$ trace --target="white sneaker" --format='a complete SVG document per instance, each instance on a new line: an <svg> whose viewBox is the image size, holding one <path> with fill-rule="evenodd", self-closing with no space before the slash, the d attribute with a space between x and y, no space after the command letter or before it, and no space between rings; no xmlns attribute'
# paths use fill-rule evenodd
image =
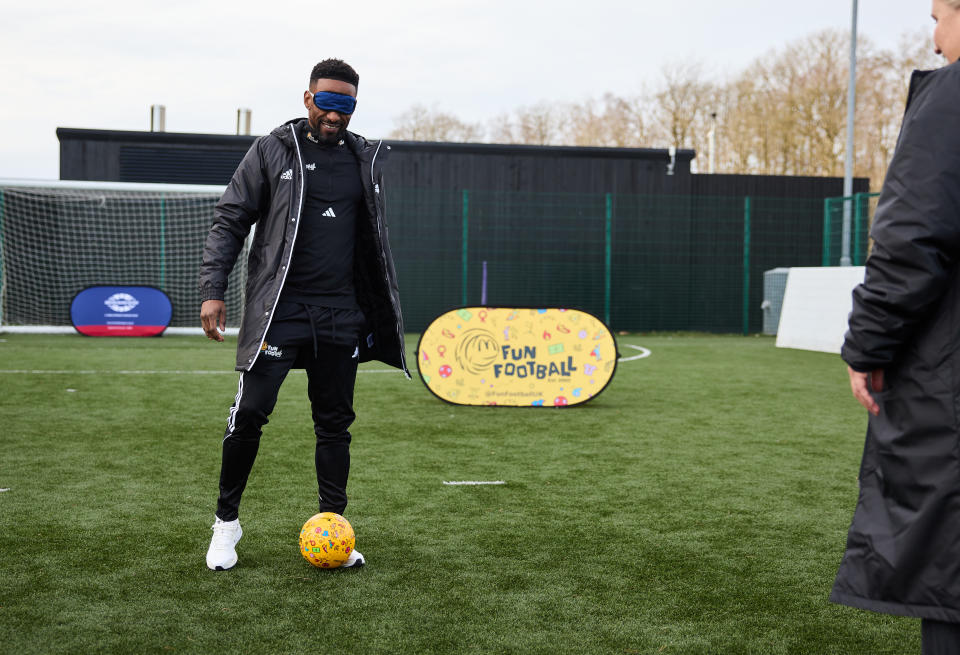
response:
<svg viewBox="0 0 960 655"><path fill-rule="evenodd" d="M212 527L213 535L206 556L206 562L209 569L214 570L228 570L236 564L238 557L234 547L243 534L238 519L226 523L217 517Z"/></svg>
<svg viewBox="0 0 960 655"><path fill-rule="evenodd" d="M346 562L343 563L340 568L361 567L365 565L365 559L361 553L356 550L352 550Z"/></svg>

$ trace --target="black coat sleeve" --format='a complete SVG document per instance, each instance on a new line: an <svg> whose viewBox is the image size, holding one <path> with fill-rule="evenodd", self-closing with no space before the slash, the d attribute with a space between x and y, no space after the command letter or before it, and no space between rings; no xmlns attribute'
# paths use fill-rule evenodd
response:
<svg viewBox="0 0 960 655"><path fill-rule="evenodd" d="M875 243L866 264L865 281L854 290L849 325L841 355L854 370L865 371L884 368L895 361L922 321L931 314L942 297L952 269L957 263L960 240L960 68L953 64L929 75L910 101L897 147L884 183L871 234Z"/></svg>
<svg viewBox="0 0 960 655"><path fill-rule="evenodd" d="M262 145L263 136L254 142L239 165L224 193L215 208L213 222L204 244L199 280L201 301L213 299L221 300L225 298L229 275L234 266L252 226L259 218L269 193L267 180L263 173Z"/></svg>

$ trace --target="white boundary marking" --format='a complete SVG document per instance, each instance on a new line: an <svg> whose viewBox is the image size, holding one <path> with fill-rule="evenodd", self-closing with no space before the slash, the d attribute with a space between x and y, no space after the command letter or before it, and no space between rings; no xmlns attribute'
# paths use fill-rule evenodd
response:
<svg viewBox="0 0 960 655"><path fill-rule="evenodd" d="M640 351L640 354L630 357L622 357L617 361L621 362L625 362L637 360L642 359L648 357L652 354L650 350L646 348L639 346L627 344L624 344L624 347L634 349Z"/></svg>
<svg viewBox="0 0 960 655"><path fill-rule="evenodd" d="M443 481L443 485L456 486L469 486L492 485L504 485L507 483L501 479L496 481Z"/></svg>
<svg viewBox="0 0 960 655"><path fill-rule="evenodd" d="M0 326L0 333L15 334L77 334L76 330L72 326L68 327L62 326Z"/></svg>
<svg viewBox="0 0 960 655"><path fill-rule="evenodd" d="M224 370L96 370L68 370L46 369L0 369L0 374L79 374L150 375L166 374L183 375L219 375L234 374L238 371ZM638 355L618 358L618 362L628 362L650 357L652 352L645 347L628 344L623 344L623 347L639 351ZM398 369L358 369L357 374L378 373L403 373Z"/></svg>
<svg viewBox="0 0 960 655"><path fill-rule="evenodd" d="M79 335L79 332L72 326L22 326L0 325L0 333L19 334L62 334ZM170 335L180 335L201 336L205 335L204 331L198 327L169 327L164 330L163 334ZM220 333L227 336L237 336L239 333L239 327L229 327ZM128 339L144 338L146 337L112 337ZM90 337L93 338L102 338L100 337Z"/></svg>
<svg viewBox="0 0 960 655"><path fill-rule="evenodd" d="M163 374L186 375L236 375L241 372L230 370L101 370L63 370L41 369L0 369L0 374L48 374L115 375L158 375ZM357 371L358 374L375 373L393 373L402 374L403 371L391 369L362 369Z"/></svg>
<svg viewBox="0 0 960 655"><path fill-rule="evenodd" d="M202 185L180 184L114 182L65 180L32 179L24 178L0 178L0 186L11 187L48 188L100 190L155 191L165 192L179 192L209 194L222 194L227 187L223 185Z"/></svg>
<svg viewBox="0 0 960 655"><path fill-rule="evenodd" d="M8 488L0 488L0 493L4 492L8 492L12 489Z"/></svg>

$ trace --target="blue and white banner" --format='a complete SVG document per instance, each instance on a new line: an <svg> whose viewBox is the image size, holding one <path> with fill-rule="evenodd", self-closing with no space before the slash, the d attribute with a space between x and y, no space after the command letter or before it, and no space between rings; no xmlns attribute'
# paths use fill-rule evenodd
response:
<svg viewBox="0 0 960 655"><path fill-rule="evenodd" d="M80 291L71 302L71 320L77 332L89 336L158 336L169 326L172 314L172 303L164 292L157 288L145 286L93 286Z"/></svg>

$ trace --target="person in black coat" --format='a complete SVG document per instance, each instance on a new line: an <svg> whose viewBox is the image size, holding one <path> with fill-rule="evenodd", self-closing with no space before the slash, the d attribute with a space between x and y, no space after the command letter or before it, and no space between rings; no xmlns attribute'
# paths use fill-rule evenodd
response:
<svg viewBox="0 0 960 655"><path fill-rule="evenodd" d="M252 229L244 298L245 306L237 343L238 388L221 445L220 489L206 562L211 570L229 570L239 561L235 546L243 534L239 520L240 503L259 448L262 431L275 406L280 388L292 368L305 368L315 436L318 511L343 514L347 500L354 390L358 363L378 359L406 371L402 321L395 271L387 237L382 170L383 158L389 147L346 130L355 108L359 74L341 59L326 59L313 67L303 99L308 117L291 120L254 142L214 210L214 219L204 245L199 279L201 324L208 338L222 343L226 319L225 295L228 277ZM343 567L363 566L365 558L354 549Z"/></svg>
<svg viewBox="0 0 960 655"><path fill-rule="evenodd" d="M881 192L871 235L874 242L863 283L856 288L842 355L848 369L853 396L870 412L860 475L860 491L843 558L830 597L836 603L885 613L922 618L923 654L960 653L960 62L960 0L933 0L934 48L949 61L942 69L913 72L899 140Z"/></svg>

